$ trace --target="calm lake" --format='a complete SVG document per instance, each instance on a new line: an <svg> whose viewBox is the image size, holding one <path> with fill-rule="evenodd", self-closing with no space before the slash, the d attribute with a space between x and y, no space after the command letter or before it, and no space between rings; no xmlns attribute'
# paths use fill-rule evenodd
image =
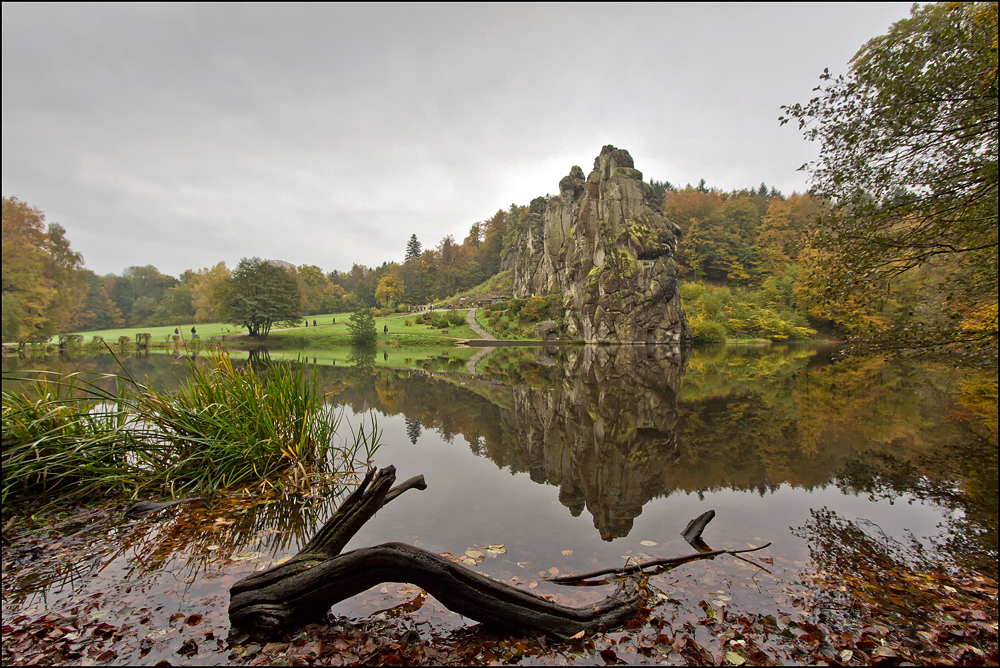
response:
<svg viewBox="0 0 1000 668"><path fill-rule="evenodd" d="M719 608L770 614L802 615L812 575L845 567L852 553L890 545L897 555L939 559L996 575L997 540L996 379L926 363L868 358L836 361L836 348L809 345L699 347L689 354L655 347L497 348L470 360L479 351L412 353L397 348L363 359L321 351L283 353L316 368L321 384L355 430L375 417L383 439L373 463L396 466L399 481L423 473L429 489L410 492L377 513L346 549L396 540L461 557L468 549L486 554L472 568L571 605L585 605L607 596L611 587L559 587L541 579L552 574L581 572L641 559L693 553L680 534L690 520L711 508L717 513L702 537L712 549L773 545L753 555L757 565L730 557L690 563L651 580L680 619L701 600ZM182 636L171 617L203 614L205 626L224 630L217 642L201 643L196 663L226 663L228 586L244 575L295 553L340 499L249 495L199 507L178 507L143 520L88 527L89 551L55 566L4 574L3 619L41 611L102 610L117 627L126 618L150 640L140 652L123 639L113 664L175 660ZM183 381L190 366L208 361L154 353L121 360L129 374L168 390ZM415 598L415 587L385 584L333 608L334 614L361 619ZM26 361L5 357L4 372L24 368L122 373L111 355ZM443 634L468 623L430 600L411 614L422 632ZM274 353L253 358L254 364L287 364ZM983 383L993 385L993 403L981 401ZM836 563L830 555L830 542L838 543Z"/></svg>

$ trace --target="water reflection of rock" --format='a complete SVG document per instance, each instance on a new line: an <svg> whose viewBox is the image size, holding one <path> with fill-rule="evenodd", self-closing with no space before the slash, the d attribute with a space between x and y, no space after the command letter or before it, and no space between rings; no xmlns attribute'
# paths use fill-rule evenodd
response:
<svg viewBox="0 0 1000 668"><path fill-rule="evenodd" d="M590 346L565 350L561 361L564 377L560 388L513 387L513 406L500 411L503 427L508 462L517 462L535 482L559 486L559 499L576 517L586 508L594 518L594 524L604 540L627 536L646 502L664 493L663 474L679 457L676 435L678 392L688 357L679 348L640 346L605 347ZM540 363L555 362L554 358L540 358Z"/></svg>

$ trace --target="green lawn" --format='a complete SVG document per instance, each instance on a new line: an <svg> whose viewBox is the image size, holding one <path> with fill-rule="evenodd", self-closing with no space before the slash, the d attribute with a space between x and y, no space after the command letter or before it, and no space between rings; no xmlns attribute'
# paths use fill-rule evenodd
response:
<svg viewBox="0 0 1000 668"><path fill-rule="evenodd" d="M267 340L286 345L293 344L324 346L350 344L350 334L347 327L351 312L311 315L301 321L297 326L289 327L276 324ZM423 346L427 338L437 340L439 345L454 339L479 338L465 323L441 331L423 323L419 313L408 314L395 314L374 319L380 342L385 340L384 329L388 325L390 339L399 339L401 345L406 345L411 341ZM213 323L193 324L189 322L173 326L139 327L83 332L74 332L84 337L84 342L89 343L94 336L100 336L110 343L116 342L120 336L126 336L133 341L137 333L150 333L152 342L165 342L171 339L176 327L183 340L191 340L191 327L194 326L199 337L204 340L246 332L247 329L224 323ZM49 343L58 343L58 337L53 337ZM461 310L463 317L468 311ZM405 321L410 321L411 325L407 326Z"/></svg>
<svg viewBox="0 0 1000 668"><path fill-rule="evenodd" d="M150 333L152 342L163 342L174 335L175 326L158 326L156 327L139 327L81 332L74 332L84 337L84 342L89 343L93 336L100 336L110 343L116 342L120 336L128 336L133 342L136 333ZM181 337L186 340L190 339L192 326L196 327L198 336L203 339L245 332L246 330L235 326L223 323L213 323L193 324L189 322L176 326ZM51 338L49 343L58 343L58 336Z"/></svg>
<svg viewBox="0 0 1000 668"><path fill-rule="evenodd" d="M464 321L467 310L456 311L463 315L463 324L459 326L450 326L447 330L437 329L423 323L421 313L397 314L375 318L375 325L380 343L386 340L398 340L400 345L410 345L409 341L413 340L421 346L428 339L443 341L457 339L479 338ZM310 326L278 331L273 330L268 340L283 344L320 345L345 345L350 343L350 333L347 326L351 313L316 316L317 327L311 326L313 316L310 316ZM383 333L388 326L388 337Z"/></svg>

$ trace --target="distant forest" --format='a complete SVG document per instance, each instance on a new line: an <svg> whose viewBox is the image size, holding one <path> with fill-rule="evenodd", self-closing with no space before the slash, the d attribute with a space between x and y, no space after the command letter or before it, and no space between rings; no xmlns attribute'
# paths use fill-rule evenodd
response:
<svg viewBox="0 0 1000 668"><path fill-rule="evenodd" d="M823 203L807 194L787 196L765 185L727 192L706 186L705 181L679 189L668 181L650 180L664 215L683 230L676 258L682 279L682 296L698 341L721 341L727 338L762 337L776 340L813 337L817 329L836 335L847 333L855 320L876 318L890 324L924 303L928 287L935 280L929 271L899 286L894 299L887 300L875 311L824 304L804 279L822 274L822 261L804 244L808 230L823 208ZM72 251L64 229L57 224L45 225L43 213L14 198L3 198L3 335L5 340L39 340L57 333L131 327L224 321L230 271L222 261L213 267L187 270L177 277L163 274L154 265L130 266L120 274L98 275L84 267L82 256ZM301 316L352 311L360 307L405 308L410 305L439 302L475 288L500 273L528 207L516 204L472 225L462 242L447 234L434 248L425 248L415 235L399 239L405 260L370 268L356 263L348 270L325 270L317 266L276 261L294 277L298 287Z"/></svg>

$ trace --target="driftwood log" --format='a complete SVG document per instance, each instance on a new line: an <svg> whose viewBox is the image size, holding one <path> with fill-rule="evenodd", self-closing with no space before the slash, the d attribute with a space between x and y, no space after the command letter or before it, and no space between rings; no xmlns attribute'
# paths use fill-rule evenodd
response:
<svg viewBox="0 0 1000 668"><path fill-rule="evenodd" d="M620 581L614 593L600 602L584 608L566 607L470 570L429 551L401 543L388 543L340 554L348 542L380 508L411 488L427 489L422 476L414 477L393 488L395 469L391 465L377 472L371 468L364 480L301 551L289 561L236 582L232 587L229 614L232 627L262 638L276 638L289 629L321 619L331 606L383 582L409 583L424 589L450 610L484 624L519 633L542 633L557 638L569 638L583 631L592 632L621 625L640 612L643 574L636 572Z"/></svg>

